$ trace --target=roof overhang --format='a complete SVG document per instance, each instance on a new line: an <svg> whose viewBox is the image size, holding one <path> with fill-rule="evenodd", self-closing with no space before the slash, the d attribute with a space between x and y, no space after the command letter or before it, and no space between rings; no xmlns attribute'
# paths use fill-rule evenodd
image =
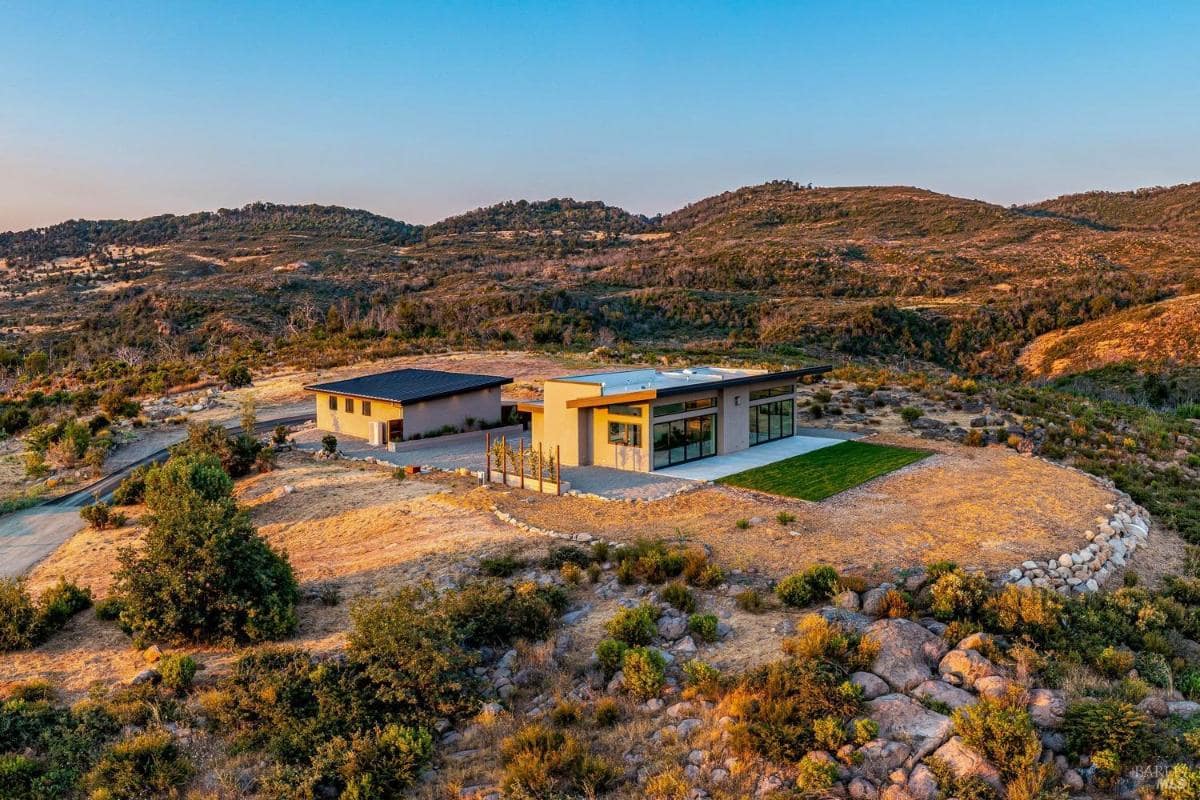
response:
<svg viewBox="0 0 1200 800"><path fill-rule="evenodd" d="M751 375L735 378L730 378L705 384L699 383L665 388L657 390L657 396L661 397L685 394L690 394L703 391L725 389L731 387L775 382L789 379L796 380L801 378L822 375L831 371L833 366L825 365Z"/></svg>
<svg viewBox="0 0 1200 800"><path fill-rule="evenodd" d="M542 403L522 402L517 402L516 405L517 410L521 412L534 413L544 413L544 406Z"/></svg>
<svg viewBox="0 0 1200 800"><path fill-rule="evenodd" d="M566 401L566 407L574 409L602 407L615 404L625 404L650 401L656 398L661 393L657 390L652 389L633 392L629 392L618 394L576 398Z"/></svg>

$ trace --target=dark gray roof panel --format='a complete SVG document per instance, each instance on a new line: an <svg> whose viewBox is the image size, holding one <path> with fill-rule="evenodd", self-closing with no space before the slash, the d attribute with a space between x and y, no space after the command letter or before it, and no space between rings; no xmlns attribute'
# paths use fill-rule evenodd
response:
<svg viewBox="0 0 1200 800"><path fill-rule="evenodd" d="M305 386L308 390L347 395L368 399L401 403L411 403L435 399L512 383L513 378L477 374L459 373L420 369L400 369L355 378Z"/></svg>
<svg viewBox="0 0 1200 800"><path fill-rule="evenodd" d="M781 371L770 372L727 379L707 385L701 384L686 386L678 386L657 390L657 397L662 397L696 392L702 390L727 388L733 386L749 385L785 379L800 379L805 377L822 375L831 371L834 367L827 365Z"/></svg>

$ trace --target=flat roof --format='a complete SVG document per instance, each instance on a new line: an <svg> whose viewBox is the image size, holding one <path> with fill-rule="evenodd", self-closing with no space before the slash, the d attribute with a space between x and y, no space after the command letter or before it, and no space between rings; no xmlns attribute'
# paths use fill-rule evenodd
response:
<svg viewBox="0 0 1200 800"><path fill-rule="evenodd" d="M700 366L675 370L640 369L562 377L553 380L600 385L601 396L618 395L636 392L655 391L659 397L684 393L700 389L760 382L823 374L831 370L831 366L821 366L779 371L775 371Z"/></svg>
<svg viewBox="0 0 1200 800"><path fill-rule="evenodd" d="M513 382L513 378L497 376L410 368L372 374L354 378L304 386L306 390L351 396L371 400L402 403L420 402L505 385Z"/></svg>

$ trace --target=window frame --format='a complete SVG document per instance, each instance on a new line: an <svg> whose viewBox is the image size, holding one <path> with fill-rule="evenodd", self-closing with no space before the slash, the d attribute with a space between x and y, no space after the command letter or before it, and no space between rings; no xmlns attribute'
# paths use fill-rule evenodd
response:
<svg viewBox="0 0 1200 800"><path fill-rule="evenodd" d="M360 403L361 415L370 417L371 413L371 401L367 400L362 400Z"/></svg>
<svg viewBox="0 0 1200 800"><path fill-rule="evenodd" d="M331 394L328 397L328 410L336 412L338 411L338 396Z"/></svg>
<svg viewBox="0 0 1200 800"><path fill-rule="evenodd" d="M344 397L343 410L345 413L352 414L354 413L354 399L350 397Z"/></svg>
<svg viewBox="0 0 1200 800"><path fill-rule="evenodd" d="M607 438L608 444L641 448L641 424L611 420L608 423Z"/></svg>

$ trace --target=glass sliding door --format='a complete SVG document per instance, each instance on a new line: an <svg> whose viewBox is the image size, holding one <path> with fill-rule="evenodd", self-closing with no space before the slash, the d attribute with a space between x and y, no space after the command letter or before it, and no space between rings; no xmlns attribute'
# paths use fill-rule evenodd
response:
<svg viewBox="0 0 1200 800"><path fill-rule="evenodd" d="M792 436L794 432L794 400L790 398L785 400L781 400L764 403L751 407L749 415L749 442L751 446Z"/></svg>
<svg viewBox="0 0 1200 800"><path fill-rule="evenodd" d="M656 423L653 427L653 465L655 469L715 455L716 414L712 414Z"/></svg>

